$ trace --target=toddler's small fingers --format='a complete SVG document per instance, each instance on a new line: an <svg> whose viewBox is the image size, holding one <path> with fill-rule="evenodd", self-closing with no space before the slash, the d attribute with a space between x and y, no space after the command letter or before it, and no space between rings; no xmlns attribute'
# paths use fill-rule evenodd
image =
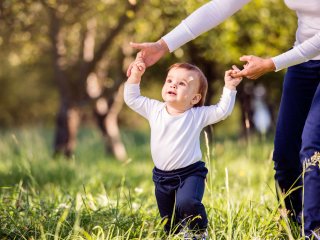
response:
<svg viewBox="0 0 320 240"><path fill-rule="evenodd" d="M141 51L137 53L136 58L137 59L142 59L143 57L143 52Z"/></svg>
<svg viewBox="0 0 320 240"><path fill-rule="evenodd" d="M237 72L241 71L240 70L236 65L232 65L232 69L236 71Z"/></svg>
<svg viewBox="0 0 320 240"><path fill-rule="evenodd" d="M137 65L139 68L140 69L141 69L145 68L145 64L142 62L138 62Z"/></svg>
<svg viewBox="0 0 320 240"><path fill-rule="evenodd" d="M224 73L229 76L232 74L232 70L228 70Z"/></svg>

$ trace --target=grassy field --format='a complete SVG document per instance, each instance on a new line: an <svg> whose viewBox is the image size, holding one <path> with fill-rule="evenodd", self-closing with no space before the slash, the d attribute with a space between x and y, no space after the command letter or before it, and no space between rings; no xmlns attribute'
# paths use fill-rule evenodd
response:
<svg viewBox="0 0 320 240"><path fill-rule="evenodd" d="M100 134L93 129L82 130L79 135L79 142L75 156L70 160L62 159L52 159L52 131L41 129L13 129L0 132L0 239L164 239L181 239L181 236L165 236L163 231L154 196L151 175L153 164L150 158L148 136L142 133L123 131L123 137L127 146L130 159L122 163L105 154ZM208 214L210 239L225 239L229 240L248 239L299 239L299 229L288 222L285 216L280 216L273 180L272 141L252 137L248 142L233 140L222 140L203 147L203 153L209 172L204 201Z"/></svg>

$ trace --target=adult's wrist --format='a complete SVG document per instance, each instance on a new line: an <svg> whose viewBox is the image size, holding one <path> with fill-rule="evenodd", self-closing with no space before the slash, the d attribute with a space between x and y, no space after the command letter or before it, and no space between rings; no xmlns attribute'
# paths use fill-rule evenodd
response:
<svg viewBox="0 0 320 240"><path fill-rule="evenodd" d="M271 72L271 71L275 71L276 69L275 63L273 62L272 58L268 58L266 59L265 60L265 65L267 70Z"/></svg>
<svg viewBox="0 0 320 240"><path fill-rule="evenodd" d="M161 50L162 51L165 53L169 52L169 48L166 42L162 39L162 38L158 40L157 43L159 47Z"/></svg>

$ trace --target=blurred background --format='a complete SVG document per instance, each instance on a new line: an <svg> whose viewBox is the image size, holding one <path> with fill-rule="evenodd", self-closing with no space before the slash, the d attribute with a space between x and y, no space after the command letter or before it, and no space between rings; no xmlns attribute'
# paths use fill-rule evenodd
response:
<svg viewBox="0 0 320 240"><path fill-rule="evenodd" d="M86 128L98 129L101 133L101 140L105 145L106 151L122 161L127 158L126 147L123 143L123 132L130 131L148 132L148 125L145 120L123 105L122 86L126 79L126 70L129 64L135 57L136 51L129 46L130 41L141 42L157 40L173 28L190 13L208 1L202 0L38 0L1 0L0 5L0 132L6 132L16 129L40 127L52 132L52 152L57 155L72 156L76 148L77 138L80 130ZM195 64L201 68L209 80L209 90L206 104L213 104L219 100L223 85L224 72L234 64L241 66L239 57L245 54L251 54L263 57L274 56L290 48L293 44L297 18L284 6L283 1L271 0L253 0L244 8L215 29L202 35L171 54L167 55L146 71L142 83L142 94L153 98L160 99L161 86L169 66L176 62L189 62ZM264 136L273 135L282 88L282 81L285 70L277 73L270 73L255 81L245 79L239 86L235 111L228 119L208 129L210 140L226 137L245 139L251 134Z"/></svg>

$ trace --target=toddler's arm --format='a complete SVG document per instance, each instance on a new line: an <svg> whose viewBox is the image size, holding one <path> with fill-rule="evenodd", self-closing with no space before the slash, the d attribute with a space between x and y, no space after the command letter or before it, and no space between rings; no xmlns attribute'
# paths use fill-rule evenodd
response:
<svg viewBox="0 0 320 240"><path fill-rule="evenodd" d="M132 67L131 72L131 74L127 80L124 86L124 100L125 102L130 108L149 120L149 117L154 108L155 109L156 109L159 102L141 95L140 90L140 84L141 78L146 68L142 58L141 58L140 54L138 54L135 60L129 65Z"/></svg>

